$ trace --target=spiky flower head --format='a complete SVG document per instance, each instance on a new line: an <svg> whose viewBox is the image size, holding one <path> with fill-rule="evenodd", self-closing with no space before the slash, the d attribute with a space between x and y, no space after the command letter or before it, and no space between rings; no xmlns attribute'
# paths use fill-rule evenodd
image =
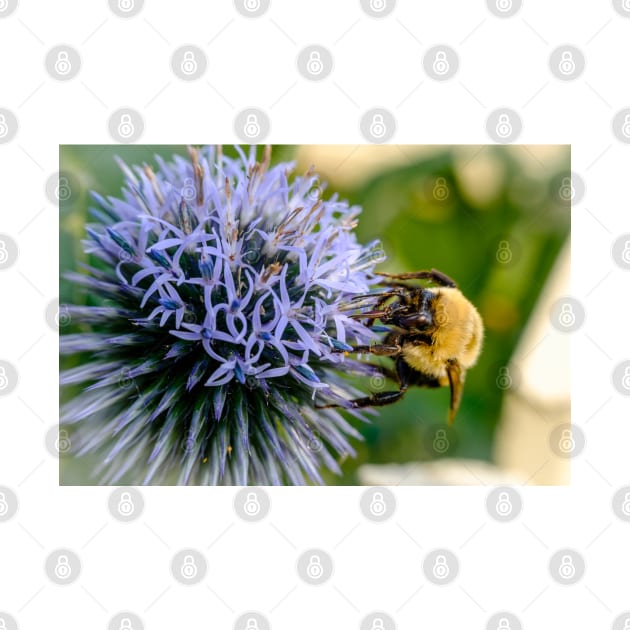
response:
<svg viewBox="0 0 630 630"><path fill-rule="evenodd" d="M247 154L237 146L235 159L224 155L220 147L189 148L189 160L176 155L170 163L156 156L157 168L120 165L126 178L121 198L95 195L84 248L94 262L67 276L86 291L90 306L68 306L65 312L82 325L81 331L62 336L59 350L65 354L82 353L80 365L62 372L62 385L81 385L81 392L62 408L61 421L71 429L75 453L98 455L97 481L111 485L127 475L131 483L264 484L322 482L321 467L340 473L338 460L354 453L348 437L360 435L335 409L318 409L314 401L318 394L339 403L358 394L340 377L340 369L365 373L369 368L342 355L349 343L367 343L373 334L342 308L355 295L367 292L373 282L372 267L384 258L378 243L361 247L353 232L360 209L333 196L323 200L322 186L312 171L293 177L294 163L271 164L271 152L267 148L258 163L255 146Z"/></svg>

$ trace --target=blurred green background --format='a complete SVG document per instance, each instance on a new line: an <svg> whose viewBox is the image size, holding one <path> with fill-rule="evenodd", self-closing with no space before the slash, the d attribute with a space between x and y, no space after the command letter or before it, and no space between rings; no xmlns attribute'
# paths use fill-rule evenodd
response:
<svg viewBox="0 0 630 630"><path fill-rule="evenodd" d="M570 146L346 146L273 146L273 162L295 159L300 173L313 164L326 186L324 198L337 191L341 198L363 207L357 234L362 243L379 238L389 259L378 268L382 271L403 272L437 268L456 280L463 293L478 307L487 329L480 363L468 372L462 404L453 428L446 427L449 391L412 388L399 403L379 410L370 423L357 425L365 440L355 444L359 457L343 462L344 477L327 476L327 484L357 484L357 468L363 464L405 463L455 457L490 461L505 392L495 384L501 368L508 364L550 272L570 231ZM77 268L77 263L85 259L80 242L84 234L90 190L118 196L124 178L112 157L119 154L128 164L147 163L155 167L154 154L187 156L184 146L126 146L74 145L60 147L60 272ZM90 484L94 461L61 458L60 478L64 484ZM62 278L60 282L60 303L84 303L86 298ZM441 454L434 447L437 431L444 431L450 448ZM74 392L64 390L62 402ZM64 358L61 369L73 364ZM369 382L362 382L363 390L369 389ZM66 181L70 194L62 188Z"/></svg>

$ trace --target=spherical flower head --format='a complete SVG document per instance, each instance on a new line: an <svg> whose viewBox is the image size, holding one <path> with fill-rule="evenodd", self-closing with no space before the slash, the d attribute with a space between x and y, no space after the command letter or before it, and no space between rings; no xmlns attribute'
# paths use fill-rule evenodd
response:
<svg viewBox="0 0 630 630"><path fill-rule="evenodd" d="M98 482L112 485L123 478L130 483L267 484L322 482L321 467L340 473L339 460L354 453L348 437L361 435L334 409L318 409L315 400L318 394L341 403L357 394L339 372L366 373L370 368L343 355L350 343L367 344L375 334L346 313L351 297L367 293L374 282L373 266L385 258L378 242L361 247L353 232L360 209L333 196L323 200L323 188L312 171L293 177L294 163L271 164L270 148L257 160L255 146L247 153L237 146L235 159L224 155L220 147L189 148L189 160L176 156L171 163L156 156L157 168L120 165L126 177L121 198L93 195L94 205L84 247L94 263L67 277L86 291L91 306L68 306L68 312L82 331L62 336L59 347L64 354L82 353L80 365L62 373L62 385L82 385L82 391L62 408L62 421L72 432L75 452L99 455Z"/></svg>

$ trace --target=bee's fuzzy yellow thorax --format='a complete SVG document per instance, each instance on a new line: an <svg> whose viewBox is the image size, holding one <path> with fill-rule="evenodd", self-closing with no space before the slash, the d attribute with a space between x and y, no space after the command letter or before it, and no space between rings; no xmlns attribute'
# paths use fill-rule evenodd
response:
<svg viewBox="0 0 630 630"><path fill-rule="evenodd" d="M457 359L462 367L466 369L473 366L476 362L480 353L483 339L483 323L477 310L469 300L456 288L441 288L433 290L436 296L435 311L436 329L433 334L433 346L437 354L445 360L452 359Z"/></svg>
<svg viewBox="0 0 630 630"><path fill-rule="evenodd" d="M435 325L431 345L419 345L407 344L403 349L403 358L414 369L441 379L446 377L446 364L448 360L456 359L464 370L475 364L480 353L483 339L483 326L481 318L477 310L458 289L447 287L431 289L435 296L433 317Z"/></svg>

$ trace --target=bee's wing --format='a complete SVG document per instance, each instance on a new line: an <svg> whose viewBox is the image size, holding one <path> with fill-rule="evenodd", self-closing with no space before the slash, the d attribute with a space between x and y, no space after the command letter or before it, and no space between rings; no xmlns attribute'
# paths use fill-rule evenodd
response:
<svg viewBox="0 0 630 630"><path fill-rule="evenodd" d="M462 398L465 373L456 359L452 359L447 364L446 369L450 385L451 394L450 401L450 406L448 418L448 424L451 425L454 420Z"/></svg>

